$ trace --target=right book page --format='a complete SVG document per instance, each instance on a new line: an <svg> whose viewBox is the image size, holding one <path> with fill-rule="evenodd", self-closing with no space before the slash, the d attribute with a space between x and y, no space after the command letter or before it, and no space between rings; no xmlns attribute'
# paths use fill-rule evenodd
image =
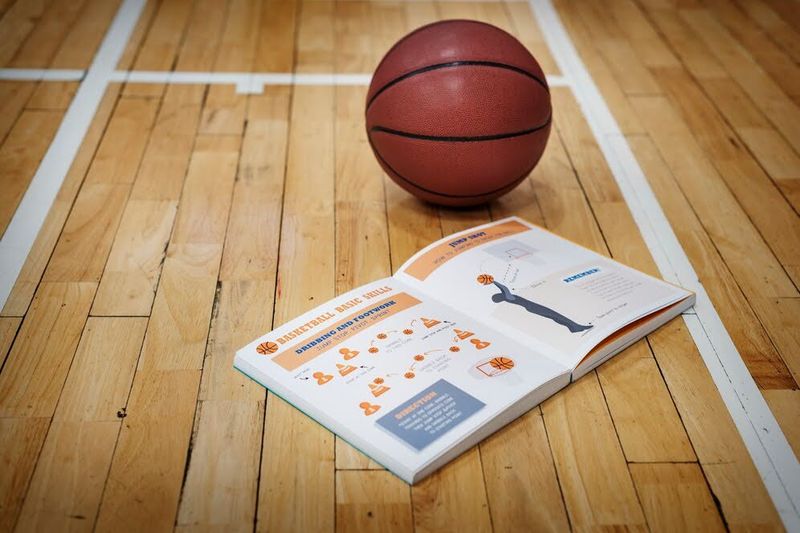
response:
<svg viewBox="0 0 800 533"><path fill-rule="evenodd" d="M428 246L406 262L395 276L440 300L474 317L513 339L538 347L572 369L596 346L626 326L691 296L690 292L625 266L513 216L450 236Z"/></svg>

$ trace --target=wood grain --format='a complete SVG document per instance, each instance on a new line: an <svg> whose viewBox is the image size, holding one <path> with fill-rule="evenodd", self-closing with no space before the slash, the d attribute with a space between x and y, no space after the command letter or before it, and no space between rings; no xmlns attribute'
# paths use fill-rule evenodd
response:
<svg viewBox="0 0 800 533"><path fill-rule="evenodd" d="M278 270L274 323L278 326L334 296L335 235L334 228L334 89L330 87L295 87L292 100ZM333 531L335 522L334 435L274 395L268 394L259 495L257 529L285 531L295 529L321 531ZM296 479L314 479L315 483L295 483Z"/></svg>
<svg viewBox="0 0 800 533"><path fill-rule="evenodd" d="M56 530L77 529L88 531L92 529L120 427L123 422L129 391L147 322L145 318L104 318L89 318L85 326L77 352L36 467L17 527L21 530Z"/></svg>

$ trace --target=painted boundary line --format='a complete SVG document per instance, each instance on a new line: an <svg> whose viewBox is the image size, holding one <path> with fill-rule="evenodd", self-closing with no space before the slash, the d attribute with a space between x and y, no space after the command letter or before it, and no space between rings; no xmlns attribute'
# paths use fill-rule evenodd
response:
<svg viewBox="0 0 800 533"><path fill-rule="evenodd" d="M0 80L19 81L81 81L86 74L86 70L70 69L39 69L17 68L4 68L0 70Z"/></svg>
<svg viewBox="0 0 800 533"><path fill-rule="evenodd" d="M226 84L235 85L238 94L262 94L266 85L293 85L356 86L369 85L372 75L368 73L288 73L242 72L156 71L115 71L110 74L109 82L185 84ZM0 69L0 80L31 81L78 81L82 79L86 71L78 70L17 69ZM555 87L569 86L568 81L562 76L547 76L548 85Z"/></svg>
<svg viewBox="0 0 800 533"><path fill-rule="evenodd" d="M685 314L683 318L751 456L786 528L790 531L800 531L800 465L775 418L757 387L685 253L625 138L573 44L550 0L530 0L530 4L545 39L563 75L572 82L573 92L618 184L643 238L664 278L696 292L695 314Z"/></svg>
<svg viewBox="0 0 800 533"><path fill-rule="evenodd" d="M120 58L144 6L146 0L124 0L111 24L64 117L0 242L0 309L4 306L37 236L78 151L108 85L108 81Z"/></svg>

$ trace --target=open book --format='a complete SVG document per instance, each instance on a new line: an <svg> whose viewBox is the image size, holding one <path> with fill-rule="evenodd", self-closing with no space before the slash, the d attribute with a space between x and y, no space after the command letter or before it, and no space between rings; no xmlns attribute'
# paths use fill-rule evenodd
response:
<svg viewBox="0 0 800 533"><path fill-rule="evenodd" d="M260 337L237 352L234 367L289 402L410 484L420 480L632 343L693 305L694 294L615 262L517 218L508 218L453 235L433 243L409 259L395 275L352 290Z"/></svg>

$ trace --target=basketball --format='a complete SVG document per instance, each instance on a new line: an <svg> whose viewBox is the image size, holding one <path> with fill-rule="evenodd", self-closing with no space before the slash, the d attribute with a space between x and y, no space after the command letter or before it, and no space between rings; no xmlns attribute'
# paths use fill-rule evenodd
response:
<svg viewBox="0 0 800 533"><path fill-rule="evenodd" d="M276 343L269 341L265 341L267 342L260 343L256 348L257 353L264 355L275 353L278 349L278 345Z"/></svg>
<svg viewBox="0 0 800 533"><path fill-rule="evenodd" d="M503 357L495 357L489 361L489 365L496 369L501 370L509 370L515 366L513 360L509 358Z"/></svg>
<svg viewBox="0 0 800 533"><path fill-rule="evenodd" d="M477 278L478 283L484 285L489 285L489 284L493 283L494 279L492 275L486 274L480 274Z"/></svg>
<svg viewBox="0 0 800 533"><path fill-rule="evenodd" d="M542 69L528 50L513 36L490 24L468 20L445 20L421 27L402 38L387 52L376 69L367 95L366 124L368 139L378 161L386 173L403 188L424 201L447 206L470 206L490 201L512 190L532 171L542 155L548 139L551 122L550 94Z"/></svg>

